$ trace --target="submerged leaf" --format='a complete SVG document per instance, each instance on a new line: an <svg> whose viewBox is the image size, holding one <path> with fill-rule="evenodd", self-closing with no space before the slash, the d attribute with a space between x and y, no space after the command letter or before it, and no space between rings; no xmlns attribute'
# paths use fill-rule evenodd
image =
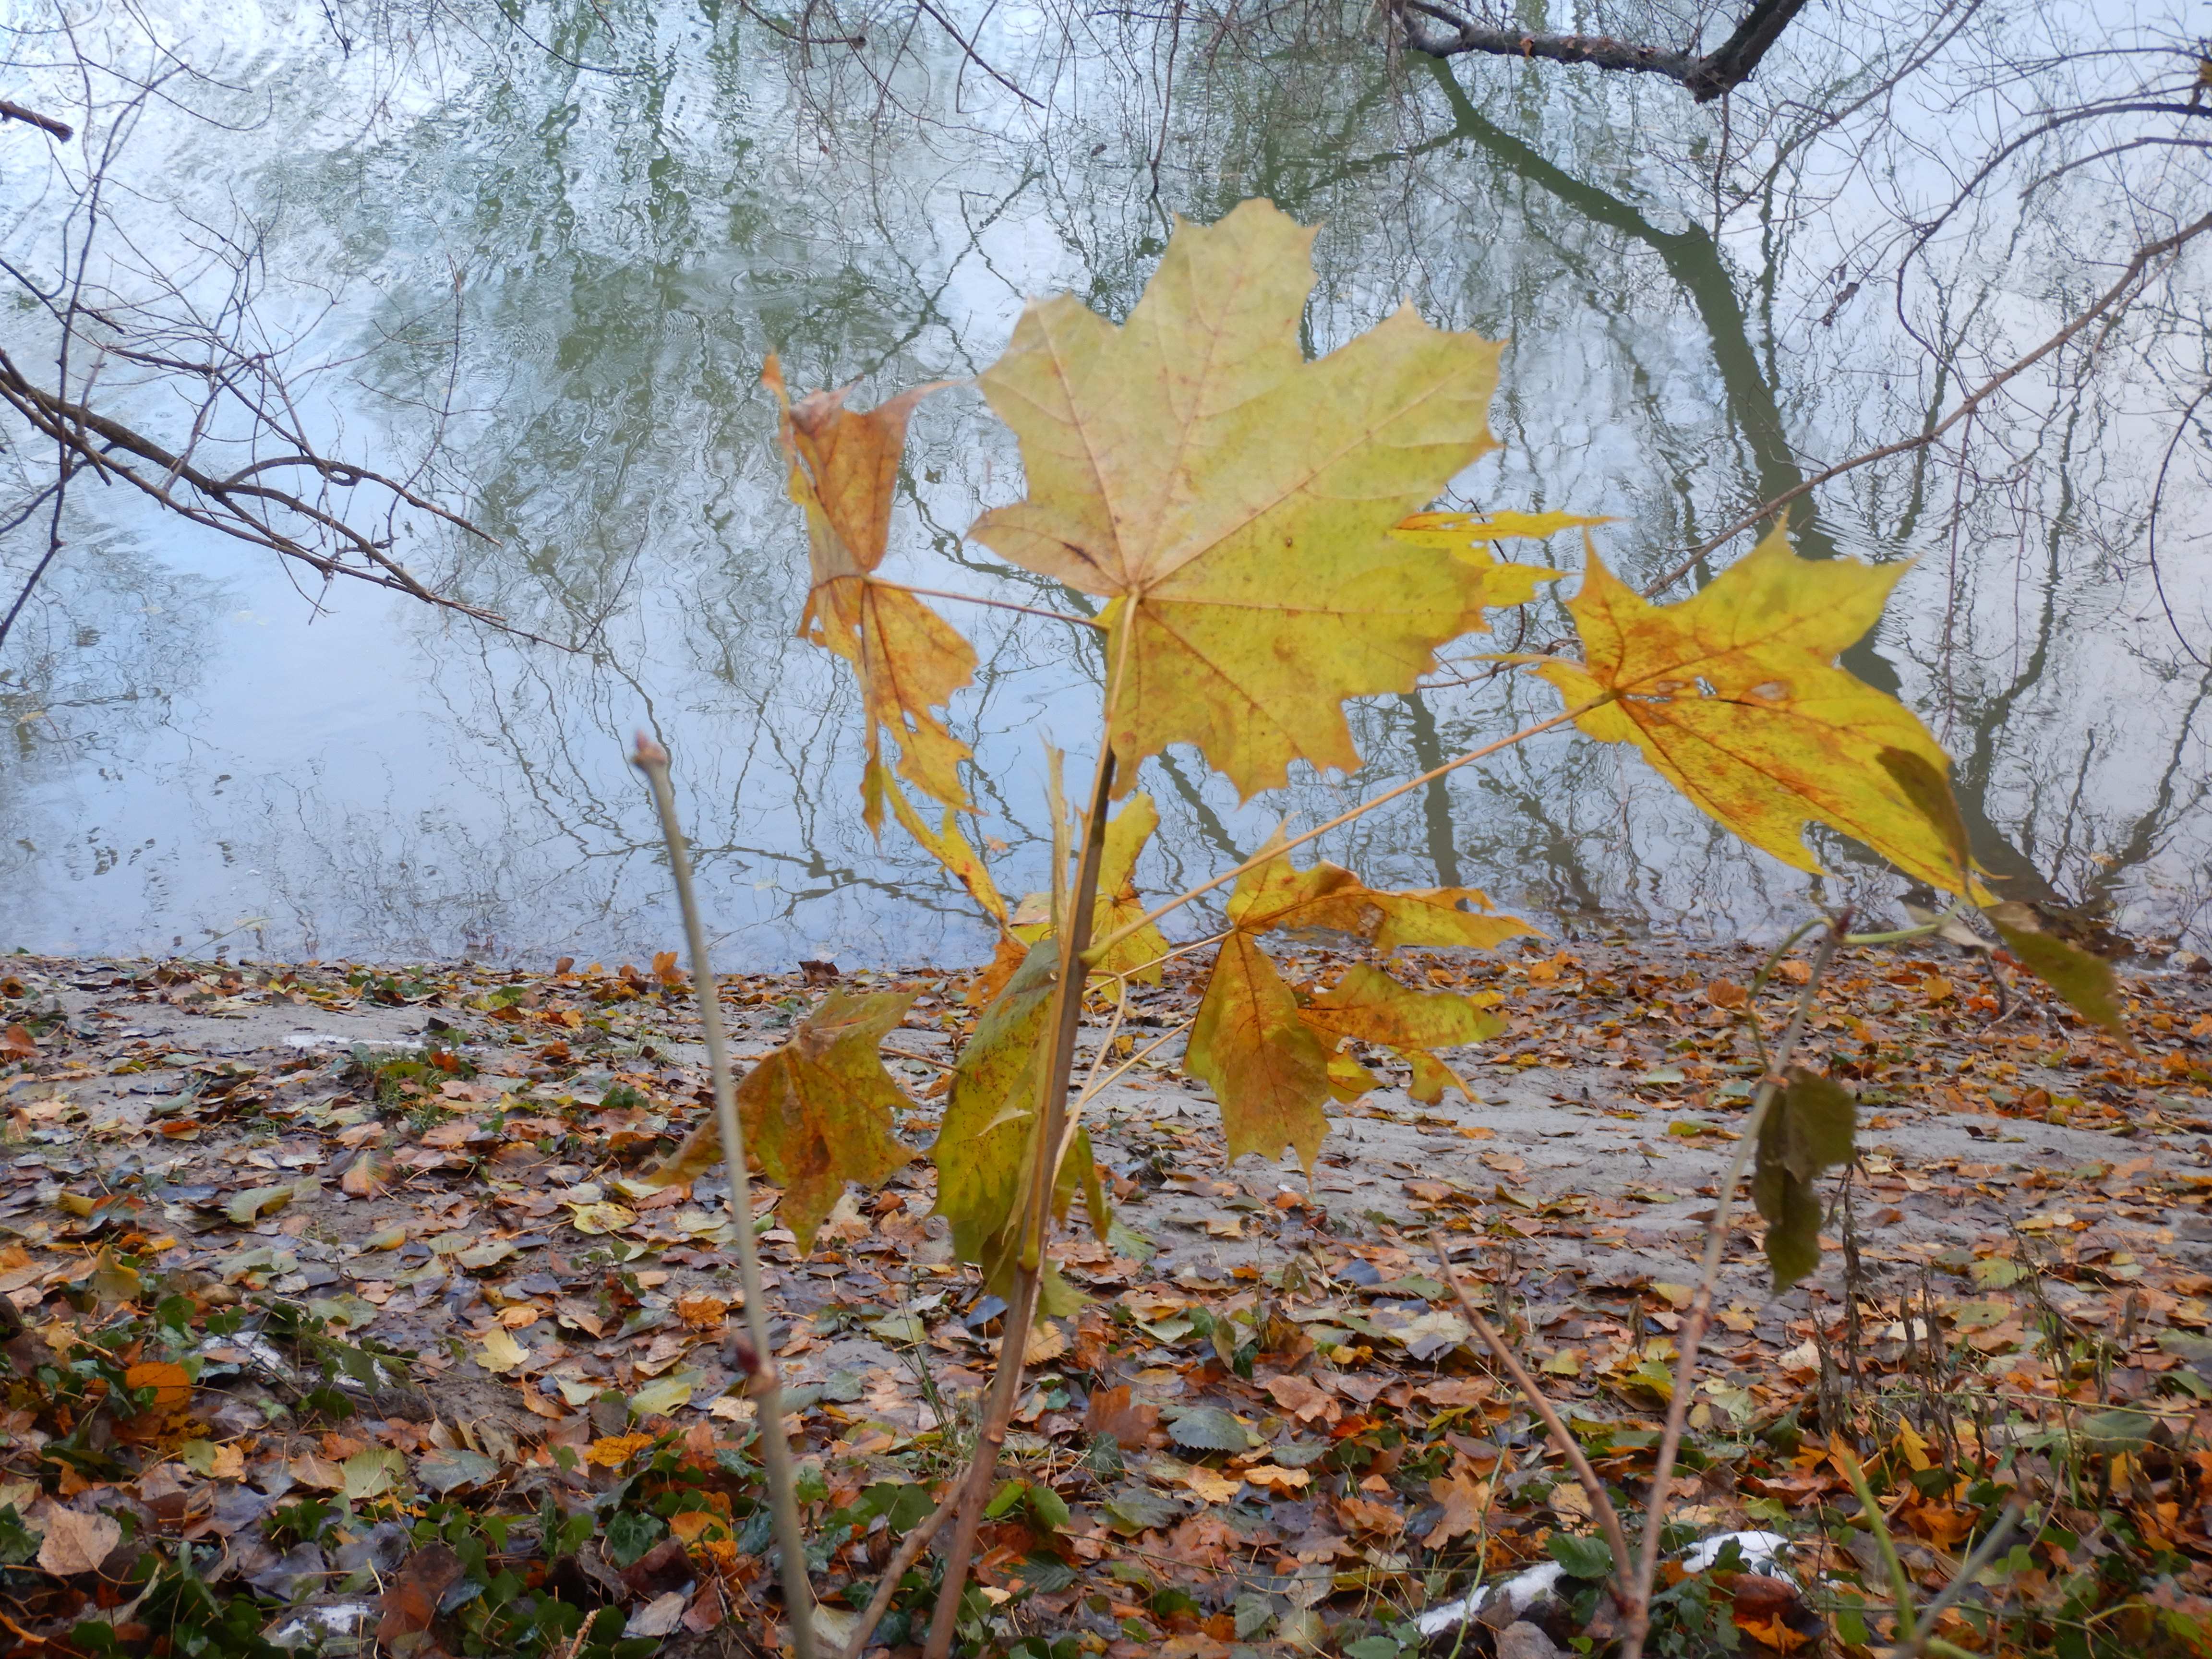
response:
<svg viewBox="0 0 2212 1659"><path fill-rule="evenodd" d="M897 772L947 807L969 805L957 765L970 752L933 712L970 680L976 658L963 635L911 592L870 579L885 555L892 494L911 411L936 385L910 390L872 410L855 412L843 407L844 392L821 392L789 400L776 360L770 356L762 375L782 406L779 430L789 466L788 495L805 512L812 580L798 635L850 661L859 678L868 722L863 788L866 822L879 834L883 819L881 733L888 726L901 752Z"/></svg>
<svg viewBox="0 0 2212 1659"><path fill-rule="evenodd" d="M1326 357L1308 362L1300 351L1300 322L1313 282L1312 235L1266 201L1246 201L1212 227L1178 224L1160 266L1126 322L1116 326L1066 295L1029 305L1006 353L978 384L1020 440L1029 497L983 515L971 533L1008 560L1086 592L1109 597L1107 660L1115 665L1108 729L1125 780L1133 782L1141 760L1174 743L1192 743L1246 795L1285 782L1292 759L1350 772L1360 761L1340 706L1349 697L1413 690L1440 644L1482 625L1486 572L1389 533L1493 442L1485 422L1500 349L1473 335L1437 331L1407 307Z"/></svg>
<svg viewBox="0 0 2212 1659"><path fill-rule="evenodd" d="M784 1188L781 1212L803 1251L811 1249L816 1230L851 1182L876 1187L916 1155L895 1139L893 1114L907 1099L882 1066L879 1050L884 1035L900 1023L915 993L866 994L832 993L794 1028L786 1043L760 1060L737 1086L737 1103L746 1147L768 1178ZM642 1178L651 1186L663 1187L700 1176L722 1160L719 1130L710 1116L665 1161Z"/></svg>
<svg viewBox="0 0 2212 1659"><path fill-rule="evenodd" d="M1945 891L1958 891L1963 877L1947 839L1881 757L1890 750L1913 758L1940 777L1948 761L1911 711L1837 665L1836 657L1874 626L1904 566L1871 567L1847 558L1814 562L1796 557L1779 528L1701 592L1678 605L1656 607L1617 580L1591 550L1583 588L1569 605L1586 652L1583 665L1547 660L1536 671L1560 690L1570 707L1599 702L1577 720L1583 732L1607 741L1634 743L1651 764L1696 805L1752 844L1801 870L1819 870L1801 836L1807 820L1816 819L1861 842L1909 873Z"/></svg>

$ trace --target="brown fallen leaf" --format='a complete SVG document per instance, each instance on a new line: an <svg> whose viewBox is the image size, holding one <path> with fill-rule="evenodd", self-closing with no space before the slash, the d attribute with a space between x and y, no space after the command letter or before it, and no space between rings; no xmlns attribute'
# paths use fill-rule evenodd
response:
<svg viewBox="0 0 2212 1659"><path fill-rule="evenodd" d="M1304 1424L1322 1420L1333 1423L1340 1419L1341 1407L1333 1395L1304 1376L1285 1375L1270 1379L1266 1385L1268 1393L1285 1411Z"/></svg>
<svg viewBox="0 0 2212 1659"><path fill-rule="evenodd" d="M362 1198L379 1196L390 1188L398 1177L398 1167L389 1155L374 1151L363 1151L340 1176L339 1184L342 1190L350 1196Z"/></svg>
<svg viewBox="0 0 2212 1659"><path fill-rule="evenodd" d="M1158 1408L1148 1401L1133 1400L1131 1387L1124 1384L1092 1392L1085 1416L1085 1431L1093 1437L1110 1436L1126 1450L1143 1448L1158 1427L1160 1415Z"/></svg>
<svg viewBox="0 0 2212 1659"><path fill-rule="evenodd" d="M1490 1503L1492 1488L1490 1481L1473 1479L1462 1469L1447 1477L1431 1480L1429 1483L1430 1496L1443 1506L1443 1514L1422 1541L1427 1548L1438 1549L1453 1538L1480 1530Z"/></svg>
<svg viewBox="0 0 2212 1659"><path fill-rule="evenodd" d="M46 1534L36 1560L41 1570L60 1577L94 1571L122 1540L121 1524L108 1516L57 1507L50 1510L46 1523Z"/></svg>
<svg viewBox="0 0 2212 1659"><path fill-rule="evenodd" d="M416 1552L405 1563L400 1574L381 1598L381 1614L377 1630L377 1646L388 1652L395 1650L403 1638L427 1631L435 1617L440 1600L461 1575L464 1567L454 1550L440 1542Z"/></svg>

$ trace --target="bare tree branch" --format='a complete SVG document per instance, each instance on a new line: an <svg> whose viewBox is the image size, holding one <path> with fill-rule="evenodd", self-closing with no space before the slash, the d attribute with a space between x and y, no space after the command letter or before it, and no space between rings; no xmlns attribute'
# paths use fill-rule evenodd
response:
<svg viewBox="0 0 2212 1659"><path fill-rule="evenodd" d="M1731 34L1711 52L1657 47L1600 35L1559 35L1480 24L1432 0L1392 0L1407 47L1438 58L1466 54L1492 54L1659 75L1684 85L1698 103L1715 100L1746 81L1805 4L1807 0L1755 0ZM1413 19L1413 13L1443 24L1454 32L1445 36L1431 33Z"/></svg>
<svg viewBox="0 0 2212 1659"><path fill-rule="evenodd" d="M69 124L32 110L9 100L0 99L0 119L10 119L27 124L41 129L58 139L66 142L74 137L74 128Z"/></svg>
<svg viewBox="0 0 2212 1659"><path fill-rule="evenodd" d="M2118 304L2154 261L2176 251L2212 227L2212 214L2204 215L2172 235L2139 247L2116 283L2095 302L2037 347L1979 386L1945 416L1920 433L1862 453L1824 469L1751 510L1701 544L1674 567L1644 586L1645 597L1655 597L1695 568L1703 559L1736 534L1759 523L1793 501L1845 473L1871 463L1926 447L1971 416L1989 398L2031 367L2052 354Z"/></svg>

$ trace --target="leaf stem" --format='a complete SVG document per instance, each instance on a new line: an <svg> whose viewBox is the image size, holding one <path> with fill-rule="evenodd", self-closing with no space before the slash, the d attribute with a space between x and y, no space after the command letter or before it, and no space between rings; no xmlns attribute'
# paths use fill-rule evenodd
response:
<svg viewBox="0 0 2212 1659"><path fill-rule="evenodd" d="M1593 1513L1613 1560L1613 1594L1626 1610L1637 1593L1630 1577L1632 1558L1617 1510L1579 1444L1502 1335L1480 1313L1450 1261L1447 1242L1440 1228L1431 1235L1443 1276L1474 1329L1508 1372L1570 1467L1591 1504Z"/></svg>
<svg viewBox="0 0 2212 1659"><path fill-rule="evenodd" d="M1639 1659L1649 1630L1650 1599L1656 1577L1672 1473L1679 1452L1693 1393L1702 1340L1710 1322L1714 1293L1730 1228L1735 1194L1759 1141L1759 1133L1814 1007L1823 974L1848 928L1849 909L1830 921L1796 1009L1762 1080L1752 1109L1741 1129L1731 1160L1717 1187L1718 1196L1707 1227L1698 1285L1680 1328L1678 1355L1664 1425L1656 1456L1632 1600L1626 1609L1621 1659Z"/></svg>
<svg viewBox="0 0 2212 1659"><path fill-rule="evenodd" d="M1559 714L1471 750L1404 781L1322 823L1265 850L1223 873L1181 893L1119 929L1085 952L1085 961L1095 963L1115 945L1207 892L1236 880L1245 873L1354 820L1369 811L1474 761L1485 758L1528 738L1577 719L1614 699L1610 692L1606 696L1563 710Z"/></svg>
<svg viewBox="0 0 2212 1659"><path fill-rule="evenodd" d="M1898 1555L1881 1509L1873 1496L1859 1460L1849 1448L1832 1448L1867 1517L1891 1583L1895 1623L1894 1638L1900 1645L1914 1644L1917 1627L1910 1579Z"/></svg>
<svg viewBox="0 0 2212 1659"><path fill-rule="evenodd" d="M1108 624L1091 617L953 590L941 590L888 581L871 576L868 580L875 585L925 597L962 602L1026 614L1090 628L1104 633Z"/></svg>
<svg viewBox="0 0 2212 1659"><path fill-rule="evenodd" d="M763 1466L769 1488L793 1659L815 1659L814 1607L788 1444L783 1437L780 1382L772 1355L762 1272L751 1219L749 1176L716 979L714 975L685 838L680 826L670 779L669 755L641 731L632 760L650 782L681 909L713 1086L717 1125L724 1156L747 1327L753 1358L752 1395Z"/></svg>

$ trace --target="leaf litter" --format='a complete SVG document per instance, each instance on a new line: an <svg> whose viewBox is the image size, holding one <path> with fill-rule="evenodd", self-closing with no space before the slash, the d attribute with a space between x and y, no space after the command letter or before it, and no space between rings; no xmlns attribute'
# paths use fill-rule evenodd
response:
<svg viewBox="0 0 2212 1659"><path fill-rule="evenodd" d="M780 1629L742 1358L723 1341L736 1290L720 1182L674 1155L711 1109L684 978L666 956L650 967L520 971L15 960L2 1009L33 1051L1 1074L11 1182L0 1204L0 1290L13 1309L0 1470L0 1613L20 1640L57 1653L322 1650L645 1654L773 1647ZM1382 1659L1421 1644L1417 1615L1486 1583L1480 1619L1602 1637L1605 1559L1583 1496L1457 1313L1429 1241L1443 1236L1609 1485L1632 1496L1648 1471L1703 1221L1759 1070L1742 1025L1753 951L1608 939L1428 952L1424 988L1486 1009L1493 1036L1444 1050L1460 1090L1420 1103L1410 1057L1383 1042L1352 1044L1379 1085L1340 1101L1310 1179L1296 1158L1227 1160L1219 1120L1167 1048L1099 1094L1090 1127L1110 1226L1054 1246L1080 1307L1040 1328L972 1592L995 1639L1036 1654L1213 1656L1286 1642ZM1949 1639L1977 1649L2129 1620L2182 1651L2211 1609L2212 987L2180 972L2120 976L2134 1053L2017 975L2002 1018L1984 963L1926 945L1845 951L1815 1003L1824 1093L1771 1118L1774 1234L1750 1207L1731 1240L1690 1440L1696 1479L1680 1542L1720 1537L1662 1596L1682 1650L1862 1644L1894 1585L1856 1511L1849 1469L1877 1481L1903 1573L1932 1591L2015 1496L2038 1522L1942 1618ZM839 1044L878 1031L889 1183L872 1195L842 1185L836 1158L781 1154L799 1186L757 1194L787 1414L830 1632L963 1463L1001 1310L935 1217L933 1082L978 1020L963 974L727 976L723 999L750 1060L827 1011ZM1207 987L1181 961L1133 996L1138 1027L1190 1018ZM1267 970L1292 988L1373 963L1349 949L1278 948ZM896 1651L919 1637L932 1590L925 1555L874 1641ZM1824 1250L1803 1284L1775 1297L1765 1262L1777 1235ZM1736 1532L1788 1539L1781 1564L1730 1554ZM1850 1096L1862 1140L1849 1156L1826 1093ZM1128 1035L1094 1006L1087 1043ZM1764 1000L1797 994L1790 958Z"/></svg>

